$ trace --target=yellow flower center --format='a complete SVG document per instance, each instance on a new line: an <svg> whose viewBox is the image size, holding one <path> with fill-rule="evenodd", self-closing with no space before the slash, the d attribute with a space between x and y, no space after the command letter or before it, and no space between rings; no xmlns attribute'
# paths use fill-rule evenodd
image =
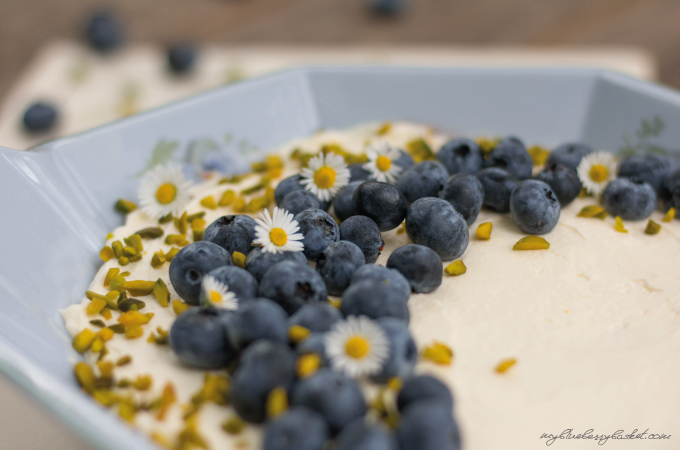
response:
<svg viewBox="0 0 680 450"><path fill-rule="evenodd" d="M325 166L315 172L314 179L315 183L318 187L322 189L326 189L330 188L334 185L336 177L336 173L331 167Z"/></svg>
<svg viewBox="0 0 680 450"><path fill-rule="evenodd" d="M370 345L368 341L362 336L355 335L349 338L346 343L345 348L346 354L351 357L357 359L363 358L368 354L370 349Z"/></svg>
<svg viewBox="0 0 680 450"><path fill-rule="evenodd" d="M592 166L589 172L589 176L594 182L599 183L604 182L608 177L609 171L604 165L598 164Z"/></svg>
<svg viewBox="0 0 680 450"><path fill-rule="evenodd" d="M163 204L167 204L172 202L176 196L177 190L175 186L169 183L166 183L161 185L158 189L156 193L156 197L159 203Z"/></svg>
<svg viewBox="0 0 680 450"><path fill-rule="evenodd" d="M379 170L383 172L384 172L390 169L392 162L388 157L384 156L379 156L376 161L376 165Z"/></svg>
<svg viewBox="0 0 680 450"><path fill-rule="evenodd" d="M282 246L286 244L288 239L287 234L282 228L273 228L270 232L270 239L273 244L277 246Z"/></svg>
<svg viewBox="0 0 680 450"><path fill-rule="evenodd" d="M221 302L223 299L222 295L218 291L212 290L209 292L210 301L214 303Z"/></svg>

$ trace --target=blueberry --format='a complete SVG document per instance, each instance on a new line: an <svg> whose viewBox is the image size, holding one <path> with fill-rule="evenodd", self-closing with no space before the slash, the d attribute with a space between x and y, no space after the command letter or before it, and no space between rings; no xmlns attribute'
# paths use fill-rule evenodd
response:
<svg viewBox="0 0 680 450"><path fill-rule="evenodd" d="M233 375L230 388L230 396L231 404L242 419L249 422L260 423L266 419L266 403L268 395L274 388L282 387L291 393L296 375L295 369L296 355L288 346L277 342L266 340L260 340L246 348L243 352L238 366Z"/></svg>
<svg viewBox="0 0 680 450"><path fill-rule="evenodd" d="M646 155L638 155L623 159L619 165L618 176L625 178L636 179L650 184L656 193L660 192L664 180L671 170L671 164L668 158L657 154L648 154Z"/></svg>
<svg viewBox="0 0 680 450"><path fill-rule="evenodd" d="M304 248L303 252L307 259L312 261L317 259L320 254L330 245L336 242L340 239L340 233L338 225L329 214L320 209L307 209L295 215L295 220L297 220L300 227L300 231L304 236L303 242Z"/></svg>
<svg viewBox="0 0 680 450"><path fill-rule="evenodd" d="M363 183L363 181L353 181L341 188L333 199L333 207L335 214L342 223L344 221L355 214L352 202L352 197L357 187Z"/></svg>
<svg viewBox="0 0 680 450"><path fill-rule="evenodd" d="M397 180L396 185L403 194L406 201L409 205L420 198L427 197L437 197L439 190L449 175L444 165L435 161L424 161L415 165L401 174Z"/></svg>
<svg viewBox="0 0 680 450"><path fill-rule="evenodd" d="M680 217L680 169L677 169L666 176L660 192L660 197L663 202L664 212L673 207L676 209L676 217Z"/></svg>
<svg viewBox="0 0 680 450"><path fill-rule="evenodd" d="M373 280L386 283L395 287L404 293L404 298L409 299L411 292L411 287L407 279L398 271L394 269L389 269L385 267L371 264L366 264L366 265L359 267L352 276L350 284L355 284L363 280Z"/></svg>
<svg viewBox="0 0 680 450"><path fill-rule="evenodd" d="M552 190L549 185L541 181L535 180L525 180L520 182L513 192L511 199L511 213L514 220L524 233L538 235L549 233L556 225L560 216L560 205L555 194Z"/></svg>
<svg viewBox="0 0 680 450"><path fill-rule="evenodd" d="M448 178L444 183L438 195L439 198L445 200L451 204L455 210L461 214L469 227L475 221L481 209L484 198L484 190L481 183L477 177L468 173L459 173Z"/></svg>
<svg viewBox="0 0 680 450"><path fill-rule="evenodd" d="M562 208L568 205L580 194L581 188L581 183L575 171L555 163L550 163L540 172L534 176L534 179L544 182L549 185L555 194Z"/></svg>
<svg viewBox="0 0 680 450"><path fill-rule="evenodd" d="M283 180L279 182L275 189L274 195L274 199L277 206L281 206L280 205L286 195L294 191L304 190L304 186L300 184L301 176L300 174L296 174L288 177Z"/></svg>
<svg viewBox="0 0 680 450"><path fill-rule="evenodd" d="M101 52L108 52L117 49L122 44L123 36L120 25L116 19L106 12L97 12L90 17L85 30L85 36L90 46L94 49Z"/></svg>
<svg viewBox="0 0 680 450"><path fill-rule="evenodd" d="M418 350L409 330L406 322L392 317L386 317L377 320L378 324L380 325L389 341L390 349L389 357L383 366L382 371L372 378L379 383L386 383L390 378L397 377L401 379L407 378L412 373L418 358Z"/></svg>
<svg viewBox="0 0 680 450"><path fill-rule="evenodd" d="M392 162L394 164L402 168L404 171L409 169L415 165L415 162L411 155L400 149L400 156Z"/></svg>
<svg viewBox="0 0 680 450"><path fill-rule="evenodd" d="M398 270L409 282L413 292L420 293L428 293L433 291L441 285L443 276L443 270L441 260L435 251L428 247L414 244L409 244L398 248L389 256L386 267Z"/></svg>
<svg viewBox="0 0 680 450"><path fill-rule="evenodd" d="M323 333L330 330L333 324L334 324L343 318L338 309L327 303L313 303L304 305L293 314L288 320L288 327L295 325L301 326L308 329L313 333Z"/></svg>
<svg viewBox="0 0 680 450"><path fill-rule="evenodd" d="M326 422L322 416L313 410L301 406L297 406L292 408L283 415L267 423L264 432L264 437L262 447L263 450L322 450L326 442L329 438L329 428Z"/></svg>
<svg viewBox="0 0 680 450"><path fill-rule="evenodd" d="M656 207L657 199L655 192L651 185L636 179L618 178L609 183L602 193L601 201L605 210L612 216L619 216L625 220L641 220L649 217Z"/></svg>
<svg viewBox="0 0 680 450"><path fill-rule="evenodd" d="M342 240L328 246L318 257L316 263L316 269L322 277L328 289L328 294L333 295L340 296L349 285L351 277L355 270L366 263L364 255L361 249L354 243Z"/></svg>
<svg viewBox="0 0 680 450"><path fill-rule="evenodd" d="M352 164L348 166L350 173L350 182L365 181L369 179L371 173L367 170L363 168L363 163L355 163L357 164Z"/></svg>
<svg viewBox="0 0 680 450"><path fill-rule="evenodd" d="M231 344L227 335L228 321L232 314L230 310L210 308L195 308L189 309L176 318L171 327L169 334L169 345L182 363L202 369L214 369L226 367L238 357L238 351Z"/></svg>
<svg viewBox="0 0 680 450"><path fill-rule="evenodd" d="M460 450L461 446L459 430L448 404L444 402L435 400L422 400L409 405L403 412L397 432L397 436L401 450Z"/></svg>
<svg viewBox="0 0 680 450"><path fill-rule="evenodd" d="M30 132L42 132L51 129L55 124L57 117L57 110L53 105L43 102L38 102L31 105L24 114L23 119L24 128Z"/></svg>
<svg viewBox="0 0 680 450"><path fill-rule="evenodd" d="M546 163L548 164L557 163L557 164L576 171L583 157L593 152L592 148L584 144L578 143L565 143L554 149L550 154Z"/></svg>
<svg viewBox="0 0 680 450"><path fill-rule="evenodd" d="M229 291L233 292L241 305L257 296L258 288L258 283L254 276L246 270L236 266L225 266L212 270L207 274L213 277L218 281L227 285Z"/></svg>
<svg viewBox="0 0 680 450"><path fill-rule="evenodd" d="M363 417L367 410L366 403L358 383L353 379L343 374L326 369L321 369L314 375L298 382L293 393L292 400L293 405L305 406L321 414L329 425L332 434L337 434L347 425L356 419Z"/></svg>
<svg viewBox="0 0 680 450"><path fill-rule="evenodd" d="M344 316L356 315L355 316L363 315L373 319L378 319L384 317L393 317L407 322L411 319L407 303L408 297L404 296L404 292L396 287L381 281L371 280L363 280L349 286L345 291L342 296L340 309Z"/></svg>
<svg viewBox="0 0 680 450"><path fill-rule="evenodd" d="M397 405L399 410L403 411L410 405L416 402L424 400L433 400L445 402L449 411L452 411L454 402L451 392L447 386L438 379L429 375L418 375L406 379L397 397Z"/></svg>
<svg viewBox="0 0 680 450"><path fill-rule="evenodd" d="M196 56L196 49L193 45L186 43L180 43L170 46L167 50L167 55L169 67L171 71L177 74L183 74L192 70L195 64Z"/></svg>
<svg viewBox="0 0 680 450"><path fill-rule="evenodd" d="M413 202L407 212L405 227L408 236L415 244L424 245L432 249L438 254L442 261L447 261L459 258L465 251L469 242L469 233L466 222L462 215L455 210L448 201L437 198L425 197Z"/></svg>
<svg viewBox="0 0 680 450"><path fill-rule="evenodd" d="M330 367L330 362L326 354L325 339L325 335L322 333L312 333L295 347L296 352L300 355L311 354L316 354L321 358L324 367Z"/></svg>
<svg viewBox="0 0 680 450"><path fill-rule="evenodd" d="M360 215L354 215L341 223L339 228L340 234L340 238L345 241L349 241L357 245L363 253L367 264L371 264L376 261L385 245L380 233L378 226L373 220L368 217Z"/></svg>
<svg viewBox="0 0 680 450"><path fill-rule="evenodd" d="M233 265L232 257L225 249L213 243L204 241L200 241L188 245L181 249L172 260L169 267L169 277L172 285L176 292L183 300L192 305L200 305L201 285L202 279L204 275L217 268L227 265Z"/></svg>
<svg viewBox="0 0 680 450"><path fill-rule="evenodd" d="M511 174L505 170L496 168L488 168L480 171L475 175L481 183L484 191L484 197L483 206L494 210L500 213L506 213L510 211L510 199L512 192L518 184L517 179Z"/></svg>
<svg viewBox="0 0 680 450"><path fill-rule="evenodd" d="M446 168L450 175L462 173L473 174L481 170L484 163L484 159L476 142L466 138L457 138L449 141L442 146L436 156L436 157Z"/></svg>
<svg viewBox="0 0 680 450"><path fill-rule="evenodd" d="M245 215L227 215L217 219L205 229L203 239L205 241L214 243L222 247L232 255L234 251L238 251L243 254L248 255L253 248L252 242L255 238L255 229L256 223L252 217Z"/></svg>
<svg viewBox="0 0 680 450"><path fill-rule="evenodd" d="M378 15L385 16L395 16L403 13L405 9L405 4L406 0L370 0L370 6L373 13Z"/></svg>
<svg viewBox="0 0 680 450"><path fill-rule="evenodd" d="M291 192L285 196L280 205L280 208L284 209L295 215L307 209L321 209L321 203L318 197L310 191L304 190L297 190Z"/></svg>
<svg viewBox="0 0 680 450"><path fill-rule="evenodd" d="M288 314L294 314L303 304L326 301L328 294L326 286L320 274L306 264L301 264L291 261L282 261L272 266L264 275L261 280L259 292L260 296L274 300L282 306Z"/></svg>
<svg viewBox="0 0 680 450"><path fill-rule="evenodd" d="M395 436L384 427L379 424L369 424L362 419L358 419L347 426L340 434L337 438L335 450L399 450Z"/></svg>
<svg viewBox="0 0 680 450"><path fill-rule="evenodd" d="M367 216L376 222L380 231L389 231L399 226L405 218L407 209L407 203L402 193L396 186L386 183L374 181L366 181L357 187L352 198L352 202L355 214Z"/></svg>
<svg viewBox="0 0 680 450"><path fill-rule="evenodd" d="M506 170L519 180L527 179L532 176L533 162L522 141L514 137L508 137L499 142L488 156L485 162L485 168L494 167Z"/></svg>
<svg viewBox="0 0 680 450"><path fill-rule="evenodd" d="M284 344L288 344L288 325L287 327L288 316L281 306L271 300L264 298L256 298L240 306L230 319L230 323L228 335L234 347L240 350L242 350L257 341L266 339Z"/></svg>
<svg viewBox="0 0 680 450"><path fill-rule="evenodd" d="M259 282L270 267L281 261L292 261L299 264L307 265L307 260L303 252L291 252L273 253L265 252L259 247L255 247L246 258L245 269L251 273Z"/></svg>

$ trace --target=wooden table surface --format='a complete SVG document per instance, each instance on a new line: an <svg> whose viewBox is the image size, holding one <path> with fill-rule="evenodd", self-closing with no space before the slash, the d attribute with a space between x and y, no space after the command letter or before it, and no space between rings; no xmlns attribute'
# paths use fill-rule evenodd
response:
<svg viewBox="0 0 680 450"><path fill-rule="evenodd" d="M418 44L556 46L640 46L652 51L659 60L661 82L680 88L680 25L680 1L670 0L408 0L409 11L401 17L383 18L370 14L367 7L368 0L118 0L109 2L124 20L129 40L140 42L168 42L185 39L200 42L240 44L266 43L327 45L340 44ZM87 13L102 4L102 0L0 0L0 96L9 87L38 49L52 38L78 38L82 32L82 22Z"/></svg>

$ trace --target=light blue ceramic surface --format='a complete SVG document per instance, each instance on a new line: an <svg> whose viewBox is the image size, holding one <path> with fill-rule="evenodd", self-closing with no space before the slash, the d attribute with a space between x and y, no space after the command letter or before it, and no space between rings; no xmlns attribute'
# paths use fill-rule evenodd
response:
<svg viewBox="0 0 680 450"><path fill-rule="evenodd" d="M204 138L223 143L227 134L238 158L253 159L295 137L305 137L320 128L344 127L365 121L412 120L469 136L514 134L529 144L538 143L550 146L567 141L583 141L595 147L617 152L627 138L635 142L642 122L660 118L666 125L664 132L646 142L673 150L680 146L680 93L611 73L577 70L498 70L335 68L291 71L230 86L74 136L50 142L26 152L0 148L0 250L0 369L101 449L151 449L156 447L81 394L73 379L72 364L77 358L57 310L79 302L100 264L98 253L108 232L123 221L111 207L119 197L135 198L137 174L144 168L159 140L176 141L183 150L195 140Z"/></svg>

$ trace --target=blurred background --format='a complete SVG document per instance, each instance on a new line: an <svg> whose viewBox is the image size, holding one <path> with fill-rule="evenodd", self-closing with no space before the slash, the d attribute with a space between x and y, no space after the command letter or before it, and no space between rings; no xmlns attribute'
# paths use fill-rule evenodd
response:
<svg viewBox="0 0 680 450"><path fill-rule="evenodd" d="M47 139L70 134L222 84L292 66L307 64L382 64L440 66L600 67L680 88L680 54L676 50L680 37L680 2L669 0L421 0L120 0L106 4L96 0L0 0L0 145L23 150ZM34 102L46 107L32 111L27 124L24 115ZM175 49L174 69L168 65L168 47Z"/></svg>
<svg viewBox="0 0 680 450"><path fill-rule="evenodd" d="M288 67L306 64L387 64L418 66L568 67L606 68L680 89L680 25L680 2L673 0L193 0L119 0L105 4L95 0L0 0L0 145L23 150L43 141L76 132L217 86ZM86 449L90 448L0 376L0 432L3 449Z"/></svg>

